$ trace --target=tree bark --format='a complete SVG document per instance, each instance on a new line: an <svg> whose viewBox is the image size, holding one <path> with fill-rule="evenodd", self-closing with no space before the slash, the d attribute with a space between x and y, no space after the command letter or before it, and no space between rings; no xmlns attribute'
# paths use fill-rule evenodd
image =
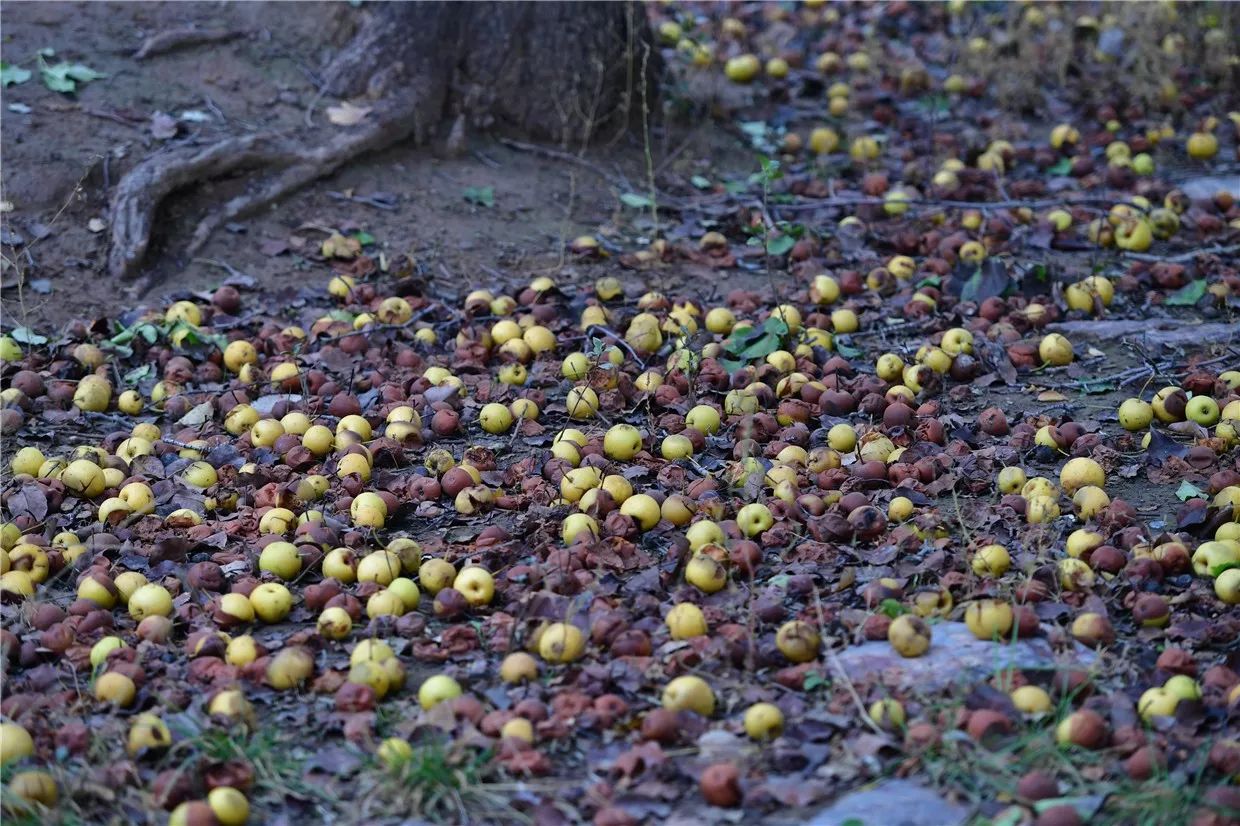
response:
<svg viewBox="0 0 1240 826"><path fill-rule="evenodd" d="M263 170L250 190L209 213L199 224L187 248L191 254L201 248L217 228L266 206L361 155L410 138L420 145L466 128L519 134L574 147L619 133L653 111L659 55L651 43L644 10L637 2L523 2L393 2L369 6L354 36L326 68L324 93L345 98L370 97L374 102L370 117L348 130L310 136L264 133L229 139L210 147L191 146L154 156L138 164L121 181L112 197L112 239L108 268L117 277L134 276L143 264L159 204L167 195L183 186L257 166Z"/></svg>
<svg viewBox="0 0 1240 826"><path fill-rule="evenodd" d="M367 94L375 98L400 90L413 93L418 99L414 136L429 141L433 128L464 116L474 125L564 143L588 140L607 127L626 127L653 95L658 52L651 46L643 8L636 3L590 2L413 2L384 4L373 8L350 45L329 65L325 78L329 93L346 98Z"/></svg>

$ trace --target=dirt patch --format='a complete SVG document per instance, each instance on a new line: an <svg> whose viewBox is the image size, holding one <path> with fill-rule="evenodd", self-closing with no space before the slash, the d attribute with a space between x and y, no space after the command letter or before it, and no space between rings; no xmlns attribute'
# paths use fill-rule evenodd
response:
<svg viewBox="0 0 1240 826"><path fill-rule="evenodd" d="M171 200L164 211L149 270L133 283L117 283L103 276L109 233L91 219L106 221L109 190L137 160L175 145L209 142L228 134L302 128L307 117L322 122L324 105L314 86L315 68L322 63L323 33L346 29L348 7L325 3L216 5L202 4L53 3L8 5L4 16L6 61L20 60L47 46L108 76L67 97L31 82L5 90L5 104L30 108L29 114L5 113L3 197L14 205L5 222L25 243L17 248L27 283L6 272L2 309L9 318L56 326L71 318L112 315L135 302L155 302L170 293L214 287L228 274L203 259L224 262L270 289L299 284L303 277L296 255L269 254L300 225L363 229L382 239L388 255L414 254L439 289L452 292L562 266L566 240L607 222L618 207L614 187L584 166L512 149L483 135L472 136L467 149L456 158L428 149L398 147L351 165L271 209L219 232L195 260L178 257L177 246L211 206L246 189L246 176L208 183ZM151 34L184 26L244 32L237 40L189 47L138 61L133 52ZM640 149L626 142L607 150L608 172L640 173ZM490 188L493 206L468 203L465 193ZM385 209L348 199L379 193ZM158 112L178 118L173 128L153 120Z"/></svg>

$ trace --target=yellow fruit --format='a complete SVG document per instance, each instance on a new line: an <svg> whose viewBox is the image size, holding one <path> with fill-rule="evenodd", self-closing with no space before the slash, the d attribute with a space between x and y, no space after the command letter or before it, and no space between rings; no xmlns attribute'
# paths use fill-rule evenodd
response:
<svg viewBox="0 0 1240 826"><path fill-rule="evenodd" d="M980 600L971 603L966 607L965 618L966 626L978 639L987 640L997 638L1002 639L1010 634L1014 621L1014 613L1010 604L999 600Z"/></svg>
<svg viewBox="0 0 1240 826"><path fill-rule="evenodd" d="M38 770L29 770L16 773L9 782L8 790L10 794L30 803L38 804L49 808L55 806L58 800L58 792L56 783L53 777L47 772Z"/></svg>
<svg viewBox="0 0 1240 826"><path fill-rule="evenodd" d="M593 418L599 410L599 399L596 392L590 387L579 386L571 389L568 393L566 399L566 409L570 418L581 420Z"/></svg>
<svg viewBox="0 0 1240 826"><path fill-rule="evenodd" d="M703 555L694 555L685 566L685 581L707 594L715 593L727 586L727 574L721 563L711 557Z"/></svg>
<svg viewBox="0 0 1240 826"><path fill-rule="evenodd" d="M126 675L115 672L108 672L99 676L95 681L94 694L97 700L125 708L131 705L136 695L137 688L132 679Z"/></svg>
<svg viewBox="0 0 1240 826"><path fill-rule="evenodd" d="M1093 486L1101 488L1105 486L1106 478L1102 467L1094 460L1087 457L1077 457L1068 461L1061 470L1060 477L1060 483L1065 493L1070 496L1083 486Z"/></svg>
<svg viewBox="0 0 1240 826"><path fill-rule="evenodd" d="M626 461L632 458L641 449L642 439L640 431L634 426L627 424L618 424L611 427L604 436L603 445L604 451L608 458L619 461Z"/></svg>
<svg viewBox="0 0 1240 826"><path fill-rule="evenodd" d="M903 727L906 721L906 713L902 704L897 700L888 698L876 701L868 708L868 715L872 721L884 730L892 731Z"/></svg>
<svg viewBox="0 0 1240 826"><path fill-rule="evenodd" d="M207 802L220 826L241 826L247 822L250 810L248 801L242 792L232 787L220 786L209 791Z"/></svg>
<svg viewBox="0 0 1240 826"><path fill-rule="evenodd" d="M992 544L980 548L974 556L972 562L972 568L975 574L981 576L1000 577L1011 567L1011 559L1008 552L1002 545Z"/></svg>
<svg viewBox="0 0 1240 826"><path fill-rule="evenodd" d="M662 704L664 708L674 711L688 710L706 717L713 715L716 700L710 686L703 678L692 675L685 675L673 679L666 687L662 696Z"/></svg>
<svg viewBox="0 0 1240 826"><path fill-rule="evenodd" d="M743 722L746 733L750 738L760 741L772 739L781 735L784 728L784 715L778 707L770 703L760 702L749 707L744 714Z"/></svg>
<svg viewBox="0 0 1240 826"><path fill-rule="evenodd" d="M1032 685L1026 685L1015 689L1011 692L1010 697L1016 709L1024 714L1039 714L1048 713L1053 710L1053 704L1050 695L1040 687Z"/></svg>
<svg viewBox="0 0 1240 826"><path fill-rule="evenodd" d="M725 74L728 79L736 83L747 84L753 81L761 70L761 64L757 56L750 54L743 54L729 59L725 65Z"/></svg>
<svg viewBox="0 0 1240 826"><path fill-rule="evenodd" d="M914 615L904 614L894 619L888 629L888 640L894 650L902 656L911 658L922 656L929 648L931 644L932 634L930 627L923 619Z"/></svg>
<svg viewBox="0 0 1240 826"><path fill-rule="evenodd" d="M792 620L781 626L776 635L776 644L781 653L792 662L796 663L809 662L817 657L821 641L817 630L809 623L799 620Z"/></svg>
<svg viewBox="0 0 1240 826"><path fill-rule="evenodd" d="M278 583L264 583L257 586L251 593L249 597L251 603L258 618L267 623L275 623L285 618L291 610L292 602L292 596L286 587Z"/></svg>
<svg viewBox="0 0 1240 826"><path fill-rule="evenodd" d="M585 653L585 637L582 631L575 626L567 623L553 623L545 628L539 637L538 644L539 655L547 662L560 664L574 662Z"/></svg>
<svg viewBox="0 0 1240 826"><path fill-rule="evenodd" d="M134 718L130 726L127 741L127 751L131 756L135 756L145 750L151 750L164 749L171 745L172 737L170 730L161 718L157 714L149 713L143 713Z"/></svg>
<svg viewBox="0 0 1240 826"><path fill-rule="evenodd" d="M707 625L704 615L699 607L690 603L681 603L674 606L667 614L665 621L673 640L682 640L707 634Z"/></svg>
<svg viewBox="0 0 1240 826"><path fill-rule="evenodd" d="M171 594L161 584L149 583L138 588L128 600L128 609L131 616L135 621L140 621L148 616L171 616L173 606Z"/></svg>
<svg viewBox="0 0 1240 826"><path fill-rule="evenodd" d="M26 729L18 723L8 722L1 722L0 727L0 765L6 765L32 755L34 751L34 743L33 739Z"/></svg>
<svg viewBox="0 0 1240 826"><path fill-rule="evenodd" d="M314 658L306 649L299 647L283 648L273 656L267 665L266 676L268 684L276 690L287 690L296 687L311 677L314 667Z"/></svg>
<svg viewBox="0 0 1240 826"><path fill-rule="evenodd" d="M536 680L538 676L538 664L536 659L526 652L519 651L508 654L501 664L500 677L505 683L514 684Z"/></svg>
<svg viewBox="0 0 1240 826"><path fill-rule="evenodd" d="M1212 158L1218 153L1218 140L1215 135L1205 132L1195 132L1188 138L1186 146L1189 156L1198 160L1207 160Z"/></svg>
<svg viewBox="0 0 1240 826"><path fill-rule="evenodd" d="M1044 363L1054 366L1062 366L1072 362L1074 355L1072 344L1063 336L1056 333L1051 333L1044 337L1039 344L1038 353Z"/></svg>

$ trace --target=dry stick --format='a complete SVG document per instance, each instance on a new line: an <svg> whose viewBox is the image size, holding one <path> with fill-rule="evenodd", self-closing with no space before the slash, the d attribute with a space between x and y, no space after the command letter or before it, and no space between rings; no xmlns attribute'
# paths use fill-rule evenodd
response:
<svg viewBox="0 0 1240 826"><path fill-rule="evenodd" d="M244 35L244 31L238 29L220 30L205 30L194 27L187 27L162 31L147 38L133 56L135 60L140 60L186 47L208 43L225 42Z"/></svg>
<svg viewBox="0 0 1240 826"><path fill-rule="evenodd" d="M1198 256L1207 254L1220 255L1228 254L1240 251L1240 244L1235 244L1228 246L1216 246L1200 248L1174 255L1165 256L1142 253L1136 253L1128 252L1124 253L1125 257L1142 262L1163 262L1174 263L1190 261Z"/></svg>

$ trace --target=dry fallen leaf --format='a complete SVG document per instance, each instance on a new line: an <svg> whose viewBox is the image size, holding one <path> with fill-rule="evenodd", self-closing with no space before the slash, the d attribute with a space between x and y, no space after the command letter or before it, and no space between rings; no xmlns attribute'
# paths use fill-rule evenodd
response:
<svg viewBox="0 0 1240 826"><path fill-rule="evenodd" d="M358 106L346 101L336 106L327 107L326 111L330 122L340 126L351 126L361 122L373 108Z"/></svg>

